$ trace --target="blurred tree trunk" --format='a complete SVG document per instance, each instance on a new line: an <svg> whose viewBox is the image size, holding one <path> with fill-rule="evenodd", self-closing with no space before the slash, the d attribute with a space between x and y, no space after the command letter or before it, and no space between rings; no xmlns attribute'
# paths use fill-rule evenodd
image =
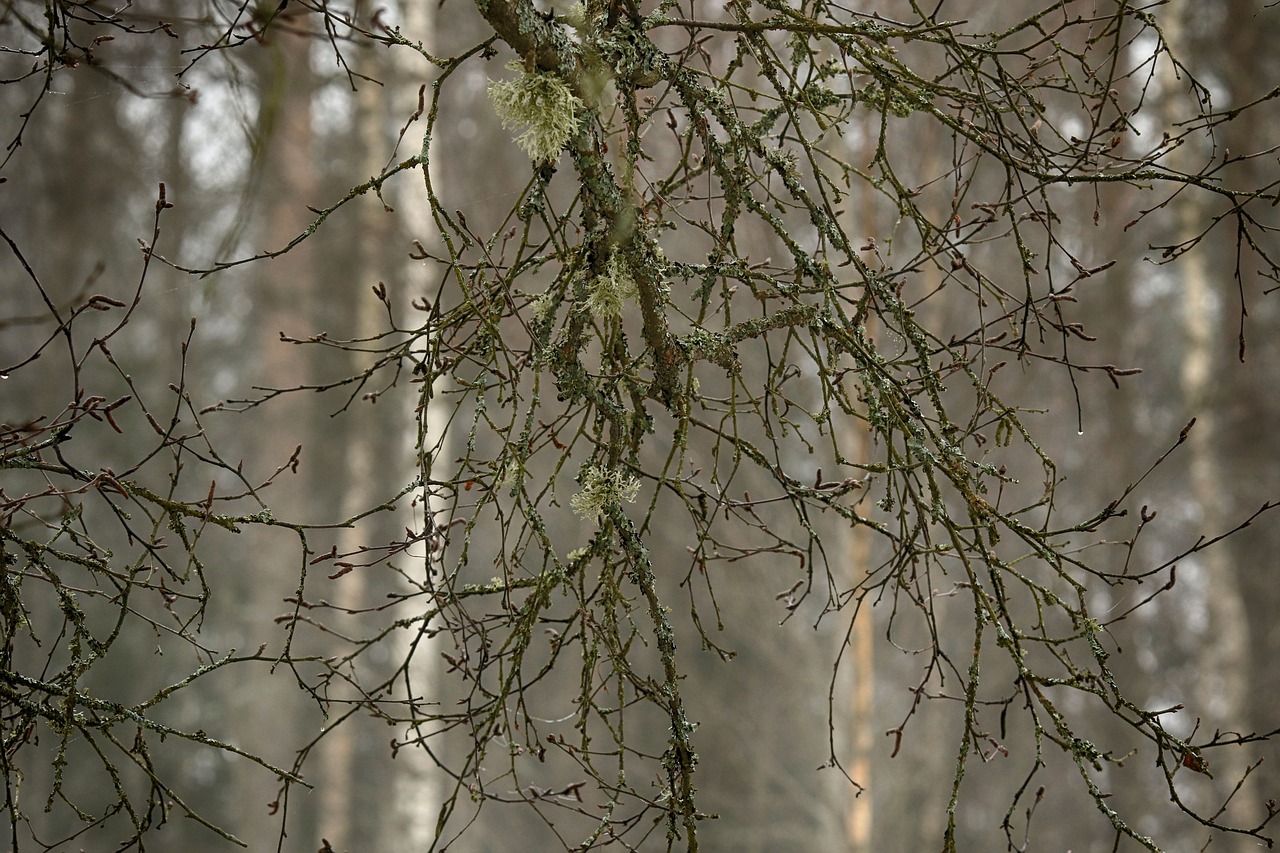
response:
<svg viewBox="0 0 1280 853"><path fill-rule="evenodd" d="M837 780L849 797L845 828L850 853L872 853L876 796L873 772L873 754L876 744L873 732L879 721L875 701L877 671L874 665L875 631L871 596L858 610L848 640L852 659L842 680L848 687L848 730L851 758L848 768L849 776L862 789L852 789L844 779ZM849 524L844 531L837 549L847 564L846 581L852 589L862 582L872 564L873 556L869 530ZM870 458L870 444L864 431L847 435L842 444L851 459Z"/></svg>
<svg viewBox="0 0 1280 853"><path fill-rule="evenodd" d="M393 764L385 728L343 724L327 738L320 751L320 777L328 781L321 794L321 835L337 849L355 849L375 838L379 851L417 850L430 839L435 817L426 808L431 802L427 756L414 748L399 751ZM334 258L334 266L346 269L345 282L330 291L331 320L354 344L348 352L342 375L358 375L370 365L367 350L386 346L374 340L388 329L387 307L373 292L380 287L398 316L406 313L410 301L427 294L426 268L408 258L411 237L429 243L425 231L431 222L423 187L417 175L409 175L391 210L374 197L362 200L354 230L358 237L344 258ZM384 501L413 477L407 450L412 439L413 402L391 394L383 401L358 398L342 417L335 419L328 444L343 473L339 516L347 520ZM338 154L343 161L360 164L349 174L380 175L392 157L399 129L415 111L418 87L425 82L426 65L418 54L401 50L387 55L370 47L360 51L356 73L381 83L361 82L356 93L353 126ZM370 580L387 581L388 573L359 568L335 580L329 602L342 612L377 605L390 592ZM403 535L396 517L381 513L339 532L336 544L339 554L354 554L357 565L368 561L357 554L365 547L393 541ZM423 4L409 4L403 11L403 30L429 43L432 13ZM419 664L414 673L420 691L429 677ZM329 713L343 715L347 707L336 702ZM411 557L402 553L392 559L398 564ZM329 697L344 696L335 684ZM416 149L410 132L406 145Z"/></svg>
<svg viewBox="0 0 1280 853"><path fill-rule="evenodd" d="M875 729L883 728L875 701L878 674L875 665L875 631L872 596L859 606L847 640L852 659L843 674L842 683L847 686L847 720L843 721L850 754L848 774L861 789L852 789L844 778L837 781L848 802L844 828L850 853L871 853L874 849L875 813L880 797L874 772ZM869 574L875 557L869 530L849 524L842 528L837 548L848 568L844 578L851 588L856 588ZM870 239L880 231L874 195L862 186L856 195L847 202L851 220L847 230L856 240L859 235ZM850 161L860 166L874 159L875 128L872 117L867 117L857 132L858 144L850 143ZM868 430L851 431L841 441L849 459L868 460L873 456ZM874 332L867 327L867 339L874 339Z"/></svg>
<svg viewBox="0 0 1280 853"><path fill-rule="evenodd" d="M1225 370L1216 357L1221 348L1221 282L1213 281L1209 269L1213 244L1188 251L1171 269L1180 286L1182 355L1179 376L1185 407L1197 420L1188 438L1190 484L1197 508L1199 534L1210 538L1225 532L1231 521L1220 411L1224 403L1218 378ZM1206 608L1207 614L1195 660L1197 688L1196 706L1224 726L1243 719L1248 677L1243 663L1247 658L1249 628L1236 571L1235 539L1212 546L1183 567L1192 574L1189 609ZM1179 245L1194 241L1213 214L1208 196L1184 194L1175 203L1175 231L1171 243ZM1187 23L1197 10L1183 0L1175 0L1167 12L1164 34L1175 54L1190 53ZM1239 750L1215 752L1220 802L1246 772ZM1192 136L1175 155L1172 166L1193 172L1213 155ZM1162 64L1166 104L1184 96L1168 62ZM1166 109L1166 125L1172 127L1181 117Z"/></svg>
<svg viewBox="0 0 1280 853"><path fill-rule="evenodd" d="M400 749L393 766L386 850L426 851L434 841L437 813L443 800L441 772L424 748ZM381 250L394 266L393 274L402 286L391 290L393 305L402 312L411 312L410 303L420 298L438 299L440 272L409 256L410 239L431 246L437 239L423 174L408 175L394 205L401 214L397 243ZM398 470L430 480L431 470L421 470L413 458L421 451L412 432L417 404L427 405L425 442L445 436L449 410L424 389L416 391L395 415L400 426L387 437ZM437 676L439 659L430 642L417 649L417 630L403 632L391 659L405 661L406 671L399 680L409 709L424 700ZM435 72L418 54L396 50L392 74L396 88L393 121L405 122L415 109L419 87L428 87ZM436 4L403 0L400 9L404 30L431 52L435 48ZM403 555L401 559L421 558L404 567L414 580L425 580L437 568L438 556L429 545L421 553ZM415 497L415 524L426 530L434 523L434 498L425 486ZM421 120L404 136L411 152L419 143L424 129ZM400 740L409 740L422 733L406 726L395 733ZM447 443L438 453L452 459L454 450Z"/></svg>
<svg viewBox="0 0 1280 853"><path fill-rule="evenodd" d="M366 366L361 350L385 328L385 309L371 292L387 275L386 259L394 241L387 215L371 198L359 206L355 241L347 246L353 256L348 282L329 292L328 303L335 308L334 319L343 317L340 335L355 342L348 354L345 375L358 375ZM396 429L383 416L388 407L371 407L358 399L342 418L334 423L327 442L336 456L330 460L342 472L338 518L351 519L378 502L398 468L388 464L387 446L396 444ZM363 798L359 794L380 782L376 774L364 774L360 753L361 725L331 726L318 757L318 776L324 783L320 791L319 834L338 850L351 848L361 839L355 830ZM384 87L364 80L355 96L355 117L350 138L355 144L340 153L360 165L355 173L367 177L381 173L388 147L384 129L392 120ZM327 600L341 613L355 613L369 598L368 572L358 568L337 579ZM359 564L364 560L358 555L364 546L385 540L373 535L376 524L366 522L345 527L337 534L337 552ZM328 692L330 720L347 715L347 702L359 698L341 684L330 684ZM374 80L382 78L370 50L360 52L356 72Z"/></svg>
<svg viewBox="0 0 1280 853"><path fill-rule="evenodd" d="M1275 501L1275 485L1280 482L1280 458L1275 451L1275 437L1280 429L1280 336L1265 332L1280 323L1280 304L1274 280L1261 276L1256 266L1248 264L1240 269L1239 296L1230 295L1232 287L1220 287L1220 324L1213 330L1224 343L1243 332L1246 348L1238 353L1228 349L1220 369L1211 372L1208 381L1217 392L1215 406L1219 427L1218 454L1229 473L1215 497L1232 524L1252 513L1267 500ZM1280 606L1280 589L1274 581L1280 553L1280 524L1257 524L1227 543L1242 595L1248 646L1230 665L1244 683L1245 730L1271 731L1277 727L1277 699L1280 695L1280 621L1274 617ZM1235 108L1265 94L1280 76L1280 65L1275 47L1280 30L1266 0L1229 0L1220 5L1199 10L1213 25L1192 27L1197 60L1217 70L1229 100L1220 107ZM1275 143L1275 124L1247 111L1223 129L1219 141L1233 156L1259 154ZM1262 763L1233 805L1246 808L1256 822L1267 816L1263 801L1280 793L1280 766L1273 761ZM1238 269L1234 242L1223 239L1214 258L1214 279L1222 286ZM1272 154L1254 158L1237 167L1246 179L1273 179L1276 158ZM1240 762L1254 762L1262 750L1252 746L1241 749ZM1274 232L1258 236L1273 251L1277 243Z"/></svg>
<svg viewBox="0 0 1280 853"><path fill-rule="evenodd" d="M251 130L252 159L242 233L249 252L280 248L307 227L312 217L306 206L317 202L320 191L313 134L312 102L315 83L310 65L311 41L304 37L277 30L264 36L260 49L249 53L257 112ZM312 380L297 348L281 342L281 333L302 337L312 332L323 285L312 244L305 244L284 256L255 266L247 286L254 310L246 317L246 351L257 357L245 370L254 385L284 389ZM326 463L315 456L316 428L327 421L313 396L294 395L255 411L235 425L247 433L245 473L255 486L278 469L287 466L263 494L278 518L303 519L317 516L296 473ZM267 640L269 653L278 653L283 638L275 620L297 588L299 570L296 538L255 528L246 535L247 558L237 591L242 597L236 606L241 641L248 651ZM314 704L303 700L287 669L254 671L261 678L235 687L232 716L238 732L252 733L251 749L289 764L291 756L284 752L302 745L315 719ZM281 812L285 812L288 850L311 851L319 847L315 795L295 786L286 800L277 798L279 781L265 778L258 768L242 763L232 773L245 839L264 848L281 835ZM301 465L295 468L289 464L299 446Z"/></svg>

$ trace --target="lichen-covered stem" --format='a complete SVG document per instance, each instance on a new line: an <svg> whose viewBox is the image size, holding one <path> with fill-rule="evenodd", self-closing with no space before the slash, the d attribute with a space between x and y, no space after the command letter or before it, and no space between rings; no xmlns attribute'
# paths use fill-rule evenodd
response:
<svg viewBox="0 0 1280 853"><path fill-rule="evenodd" d="M610 514L631 569L632 578L647 601L650 616L654 624L655 638L663 669L663 681L654 699L668 712L671 734L670 745L663 758L670 795L668 810L668 839L674 839L683 825L687 853L698 853L697 821L698 813L695 804L695 791L692 778L698 760L689 736L694 726L688 721L679 688L679 675L675 658L676 648L674 630L656 591L656 581L647 549L632 523L619 508L614 507Z"/></svg>

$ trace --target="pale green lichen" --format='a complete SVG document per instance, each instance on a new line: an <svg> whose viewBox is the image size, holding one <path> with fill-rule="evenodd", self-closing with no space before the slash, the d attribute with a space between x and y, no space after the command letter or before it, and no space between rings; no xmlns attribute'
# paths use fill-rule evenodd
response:
<svg viewBox="0 0 1280 853"><path fill-rule="evenodd" d="M609 509L617 509L624 503L629 503L635 500L639 491L639 480L620 471L604 469L596 466L587 466L581 474L582 490L570 499L570 506L577 515L585 520L598 521Z"/></svg>
<svg viewBox="0 0 1280 853"><path fill-rule="evenodd" d="M513 61L506 66L519 74L512 80L490 82L487 92L505 129L525 128L514 140L535 162L554 160L577 129L580 115L584 106L582 100L572 93L564 81L552 74L538 71L527 72L521 62Z"/></svg>
<svg viewBox="0 0 1280 853"><path fill-rule="evenodd" d="M585 8L582 3L572 3L560 10L561 20L580 35L589 34L590 26Z"/></svg>
<svg viewBox="0 0 1280 853"><path fill-rule="evenodd" d="M520 478L521 468L517 462L509 460L503 462L498 465L495 478L495 485L498 490L504 490L511 489L517 486Z"/></svg>
<svg viewBox="0 0 1280 853"><path fill-rule="evenodd" d="M540 293L531 300L535 323L540 324L546 322L555 310L556 304L556 296L552 289L548 288L547 290Z"/></svg>
<svg viewBox="0 0 1280 853"><path fill-rule="evenodd" d="M603 320L619 317L628 302L637 298L638 293L637 286L626 265L619 255L614 254L610 258L602 275L596 277L591 284L586 302L587 309L597 318Z"/></svg>

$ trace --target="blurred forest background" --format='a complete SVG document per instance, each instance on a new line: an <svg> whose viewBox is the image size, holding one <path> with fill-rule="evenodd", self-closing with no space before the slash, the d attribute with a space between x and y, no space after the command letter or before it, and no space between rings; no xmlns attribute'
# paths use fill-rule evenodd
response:
<svg viewBox="0 0 1280 853"><path fill-rule="evenodd" d="M148 36L75 28L116 37L64 62L46 83L17 48L53 14L91 18L105 3L0 3L4 155L0 227L13 248L0 259L0 363L14 367L57 332L30 272L64 312L98 294L137 308L97 354L88 342L114 328L123 307L80 320L83 386L109 402L130 394L116 430L104 418L81 427L58 451L82 470L126 472L161 494L176 476L136 401L204 430L222 492L242 470L277 520L309 526L309 554L352 553L399 541L404 547L362 552L345 574L331 561L310 567L302 622L293 613L306 560L290 526L249 525L237 536L213 524L200 528L203 578L213 592L191 644L175 640L182 601L147 630L123 633L82 688L128 705L233 652L252 659L211 672L156 707L157 720L232 744L300 775L313 787L284 787L275 772L224 751L178 740L153 745L154 768L191 807L256 850L408 851L429 849L440 805L455 785L406 740L406 727L299 690L322 670L307 667L390 621L380 607L434 559L424 529L424 503L405 491L418 472L412 377L272 397L268 389L323 387L365 370L389 342L389 322L414 325L418 305L448 298L445 270L421 256L440 252L421 179L406 173L335 211L314 235L286 254L200 276L182 272L285 247L346 193L418 151L423 123L409 122L437 71L415 51L351 40L339 55L306 4L251 6L228 2L131 2L120 14ZM1158 512L1130 548L1135 523L1095 549L1150 568L1238 525L1280 494L1280 298L1250 275L1238 291L1236 233L1221 227L1173 264L1152 248L1193 238L1222 205L1188 191L1131 229L1124 225L1166 197L1124 188L1102 194L1086 188L1059 199L1060 228L1087 268L1117 262L1074 286L1070 317L1097 340L1074 342L1080 361L1142 370L1119 378L1033 360L1003 367L998 386L1059 466L1058 511L1087 518L1138 483L1127 505ZM913 853L940 847L960 730L958 686L923 679L921 625L893 626L893 595L823 617L824 595L788 605L805 573L784 553L734 566L714 586L722 630L704 609L702 626L733 659L699 646L685 601L704 592L676 588L688 562L684 541L657 524L649 546L677 626L698 755L706 850ZM1163 721L1180 735L1274 730L1280 721L1280 527L1268 515L1217 545L1179 560L1173 587L1109 629L1115 670L1141 708L1186 707ZM496 232L533 171L484 93L512 56L462 64L441 96L431 167L441 204L480 236ZM1153 9L1169 42L1226 111L1267 94L1280 77L1280 17L1261 0L1172 1ZM116 850L119 816L85 832L55 787L88 811L115 800L110 777L85 741L72 742L59 768L59 734L47 730L9 771L9 797L20 787L25 822L4 834L23 849ZM1034 750L1013 706L965 774L959 849L1003 850L1009 798L1030 770ZM1215 751L1212 775L1182 773L1183 796L1210 813L1230 798L1229 816L1252 826L1280 790L1280 756L1271 742ZM1047 747L1046 806L1033 817L1027 850L1102 852L1118 843L1063 753ZM1146 755L1103 773L1110 804L1175 851L1204 850L1209 831L1176 810ZM442 56L479 43L491 32L470 2L351 2L351 12L370 29L385 23ZM52 347L2 380L0 418L13 436L34 416L65 412L73 394L68 349ZM450 850L564 850L548 818L501 804L485 809ZM954 146L944 127L911 118L891 127L896 161L922 186L948 172ZM26 672L66 643L56 596L40 603L28 577L23 594L42 644L17 640L5 669ZM847 200L848 231L891 254L902 222L885 196L866 191ZM981 33L1018 19L1038 1L948 0L938 15ZM1216 129L1219 153L1262 150L1277 143L1275 109L1256 109ZM854 575L884 561L877 544L825 518L827 560ZM195 853L232 849L230 842L177 810L147 846ZM1167 571L1144 585L1090 590L1093 612L1115 617L1171 579ZM880 131L880 115L845 129L850 162L867 163ZM973 303L939 297L921 305L936 328L962 327ZM968 643L973 611L961 594L932 628ZM1180 80L1158 69L1146 105L1156 123L1162 97L1187 97ZM40 490L40 471L4 470L4 500ZM1275 156L1240 163L1234 175L1260 187L1276 179ZM1101 712L1091 730L1102 748L1124 750L1126 732ZM445 679L450 660L419 654L415 679ZM1198 423L1169 462L1144 475L1193 417ZM374 649L360 667L395 667L395 646ZM1257 839L1224 836L1210 850L1256 849ZM911 17L909 4L885 0L875 10L888 18ZM295 625L294 664L272 663ZM1246 358L1238 358L1242 295L1248 303ZM5 694L6 744L18 717L12 692ZM933 591L944 606L957 579L935 577ZM224 504L230 514L260 511L247 496ZM138 543L123 535L100 546L128 554ZM833 747L862 792L827 763ZM719 5L694 3L688 17L717 17ZM1214 155L1187 143L1190 170ZM336 526L386 501L398 508ZM238 49L196 50L230 34ZM158 184L168 205L153 233ZM665 846L661 827L640 848ZM1155 123L1137 146L1159 142ZM330 699L351 688L328 681Z"/></svg>

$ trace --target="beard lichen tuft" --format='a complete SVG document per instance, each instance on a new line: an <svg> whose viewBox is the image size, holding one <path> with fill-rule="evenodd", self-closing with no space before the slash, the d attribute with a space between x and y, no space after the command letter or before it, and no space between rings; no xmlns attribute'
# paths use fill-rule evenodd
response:
<svg viewBox="0 0 1280 853"><path fill-rule="evenodd" d="M598 319L605 320L620 317L627 302L636 298L638 293L636 284L628 269L625 261L616 253L610 257L603 274L595 278L591 283L585 307Z"/></svg>
<svg viewBox="0 0 1280 853"><path fill-rule="evenodd" d="M639 491L639 482L637 478L627 475L621 471L604 469L596 466L587 466L581 474L582 490L570 498L570 506L577 515L585 520L596 521L610 509L617 509L624 503L629 503L635 500Z"/></svg>
<svg viewBox="0 0 1280 853"><path fill-rule="evenodd" d="M508 69L518 72L518 76L511 80L490 82L487 92L505 129L525 128L514 140L536 163L554 160L577 129L579 117L584 106L582 100L572 93L564 81L551 74L538 71L528 72L518 60L507 64Z"/></svg>

